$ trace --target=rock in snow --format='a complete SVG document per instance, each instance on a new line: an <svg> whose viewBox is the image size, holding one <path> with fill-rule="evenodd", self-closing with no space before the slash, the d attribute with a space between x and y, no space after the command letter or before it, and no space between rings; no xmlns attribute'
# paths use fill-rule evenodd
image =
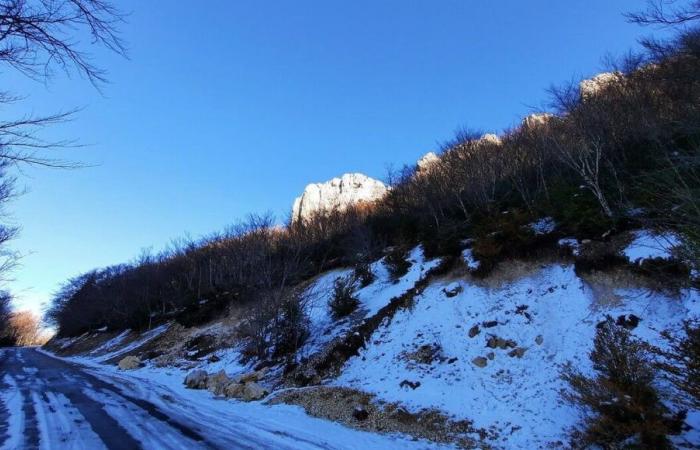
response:
<svg viewBox="0 0 700 450"><path fill-rule="evenodd" d="M142 363L140 359L136 356L127 356L119 361L118 366L121 370L131 370L136 369L140 367Z"/></svg>
<svg viewBox="0 0 700 450"><path fill-rule="evenodd" d="M382 198L386 194L388 189L382 182L359 173L343 174L340 178L335 178L324 183L309 184L301 195L295 199L292 214L292 221L307 220L316 213L320 212L346 209L348 206L362 202L372 202Z"/></svg>
<svg viewBox="0 0 700 450"><path fill-rule="evenodd" d="M184 383L188 388L193 389L204 389L206 386L208 375L206 371L201 369L197 369L192 371L188 373L185 379Z"/></svg>

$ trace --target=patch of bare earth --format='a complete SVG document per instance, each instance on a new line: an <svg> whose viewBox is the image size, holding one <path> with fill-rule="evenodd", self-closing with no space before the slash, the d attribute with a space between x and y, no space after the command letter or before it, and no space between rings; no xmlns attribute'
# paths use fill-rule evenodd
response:
<svg viewBox="0 0 700 450"><path fill-rule="evenodd" d="M266 402L270 404L289 404L301 406L309 415L338 422L356 429L373 432L392 433L402 433L418 439L425 439L440 443L453 443L462 448L490 448L485 439L494 439L493 432L474 429L471 422L466 420L455 421L438 410L423 410L419 412L410 412L398 404L376 401L373 395L346 387L314 386L306 388L282 391Z"/></svg>

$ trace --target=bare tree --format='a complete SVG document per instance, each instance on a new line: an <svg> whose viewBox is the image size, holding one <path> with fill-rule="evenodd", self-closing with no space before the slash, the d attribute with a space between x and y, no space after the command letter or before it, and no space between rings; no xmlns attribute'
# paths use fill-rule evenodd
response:
<svg viewBox="0 0 700 450"><path fill-rule="evenodd" d="M121 55L126 55L126 49L117 32L116 25L123 20L123 15L107 0L0 0L0 65L8 66L37 81L47 82L57 70L67 73L77 73L86 78L97 88L107 81L105 71L92 62L87 48L81 41L81 37L89 39L91 44L105 47ZM14 194L14 177L7 172L11 167L26 165L65 168L78 167L76 163L59 159L51 155L50 151L75 145L74 141L48 141L41 138L40 131L47 127L71 119L77 110L73 109L46 115L28 114L17 118L0 120L0 205L5 204ZM16 256L4 248L3 244L16 234L18 228L0 223L0 274L6 273L17 261ZM0 106L21 101L22 97L6 91L0 91Z"/></svg>
<svg viewBox="0 0 700 450"><path fill-rule="evenodd" d="M688 23L700 19L700 1L696 0L691 1L665 0L648 0L646 10L625 14L629 21L641 25L650 25L675 26Z"/></svg>

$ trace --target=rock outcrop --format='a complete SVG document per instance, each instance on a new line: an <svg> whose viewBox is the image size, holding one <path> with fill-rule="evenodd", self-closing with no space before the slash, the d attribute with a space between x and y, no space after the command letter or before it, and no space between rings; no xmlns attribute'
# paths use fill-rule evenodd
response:
<svg viewBox="0 0 700 450"><path fill-rule="evenodd" d="M548 113L536 113L528 116L524 118L522 122L521 127L525 129L534 129L546 125L554 116Z"/></svg>
<svg viewBox="0 0 700 450"><path fill-rule="evenodd" d="M580 97L585 100L594 96L603 89L613 83L620 81L625 77L621 72L604 72L606 73L601 73L589 79L582 80L579 84Z"/></svg>
<svg viewBox="0 0 700 450"><path fill-rule="evenodd" d="M307 220L315 214L337 210L341 211L352 205L365 202L369 203L381 199L386 194L388 189L382 182L359 173L343 174L340 178L334 178L328 182L309 184L301 195L295 199L292 214L292 222Z"/></svg>
<svg viewBox="0 0 700 450"><path fill-rule="evenodd" d="M440 158L433 152L428 152L419 159L416 164L417 168L417 173L424 173L430 170L431 166L435 164Z"/></svg>

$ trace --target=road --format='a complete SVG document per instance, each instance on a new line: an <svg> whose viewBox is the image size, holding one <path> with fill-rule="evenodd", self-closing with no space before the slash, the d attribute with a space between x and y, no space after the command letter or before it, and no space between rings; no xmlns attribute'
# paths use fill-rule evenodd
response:
<svg viewBox="0 0 700 450"><path fill-rule="evenodd" d="M32 348L0 349L0 450L56 450L197 449L370 449L434 448L434 446L398 437L359 432L328 421L308 417L302 411L289 407L274 407L215 399L205 392L183 389L179 377L177 386L168 386L153 380L143 379L112 369L87 366L51 356Z"/></svg>

